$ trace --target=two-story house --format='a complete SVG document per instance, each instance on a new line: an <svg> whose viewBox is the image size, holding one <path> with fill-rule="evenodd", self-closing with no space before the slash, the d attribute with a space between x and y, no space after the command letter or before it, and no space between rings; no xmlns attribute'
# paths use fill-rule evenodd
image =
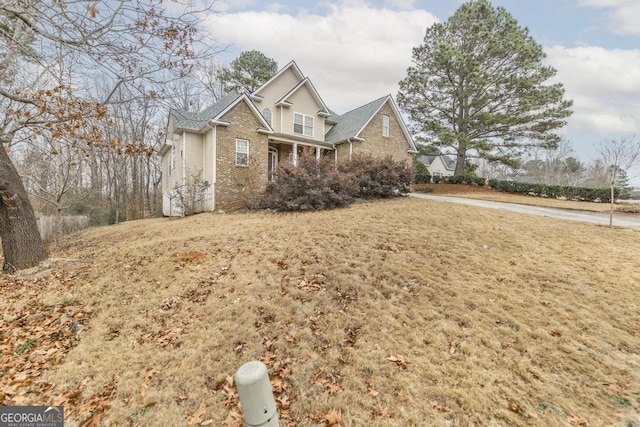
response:
<svg viewBox="0 0 640 427"><path fill-rule="evenodd" d="M161 149L162 165L163 214L168 215L180 215L182 211L175 194L191 180L197 179L204 183L204 200L201 208L209 211L235 203L242 198L249 184L263 188L270 179L275 179L275 172L280 161L296 164L298 157L305 146L315 150L316 156L331 156L335 162L350 158L354 153L365 152L377 156L392 156L395 160L410 159L416 152L416 147L391 96L384 96L340 116L329 109L308 77L303 75L293 60L251 94L229 94L199 113L170 111L166 141Z"/></svg>

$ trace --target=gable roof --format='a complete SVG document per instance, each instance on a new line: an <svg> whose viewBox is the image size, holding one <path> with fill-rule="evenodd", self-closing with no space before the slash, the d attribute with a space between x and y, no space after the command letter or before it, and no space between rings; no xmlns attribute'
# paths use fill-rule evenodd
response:
<svg viewBox="0 0 640 427"><path fill-rule="evenodd" d="M431 166L433 162L437 157L441 157L442 160L446 168L450 170L455 170L456 160L450 156L446 155L422 155L418 157L419 162L420 161L427 166Z"/></svg>
<svg viewBox="0 0 640 427"><path fill-rule="evenodd" d="M375 114L382 106L388 97L384 96L371 102L339 116L334 113L327 119L336 123L325 135L325 141L331 143L337 143L345 141L350 138L357 137L362 130Z"/></svg>
<svg viewBox="0 0 640 427"><path fill-rule="evenodd" d="M286 93L278 100L276 101L276 105L291 105L287 100L302 87L305 86L308 88L312 96L321 108L321 109L317 114L324 115L327 117L331 115L331 113L329 109L320 96L312 83L307 76L296 85Z"/></svg>
<svg viewBox="0 0 640 427"><path fill-rule="evenodd" d="M251 93L251 97L260 99L262 98L259 94L260 91L267 86L285 72L290 69L292 70L299 82L305 79L305 77L296 63L292 60L280 70L260 86L253 92Z"/></svg>
<svg viewBox="0 0 640 427"><path fill-rule="evenodd" d="M193 113L175 110L171 113L175 120L174 126L175 130L187 130L201 132L205 129L210 122L216 122L219 124L226 124L221 118L240 102L244 100L258 119L265 131L273 132L272 128L269 124L259 112L256 106L246 94L241 95L235 92L232 92L222 97L220 100L198 113Z"/></svg>
<svg viewBox="0 0 640 427"><path fill-rule="evenodd" d="M327 120L336 123L327 133L325 137L325 142L336 143L343 142L350 138L357 138L368 124L384 105L388 102L394 113L403 133L409 144L409 151L414 152L418 152L413 139L407 129L396 105L391 95L386 95L369 103L348 112L338 117L334 112Z"/></svg>

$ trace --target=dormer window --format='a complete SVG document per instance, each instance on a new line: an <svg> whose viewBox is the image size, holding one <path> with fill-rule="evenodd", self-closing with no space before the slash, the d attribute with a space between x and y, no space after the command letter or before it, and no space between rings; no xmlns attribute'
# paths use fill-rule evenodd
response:
<svg viewBox="0 0 640 427"><path fill-rule="evenodd" d="M263 116L269 125L272 126L272 112L270 108L266 107L265 107L262 112Z"/></svg>
<svg viewBox="0 0 640 427"><path fill-rule="evenodd" d="M314 121L313 117L297 113L294 113L294 133L310 137L313 137L313 131Z"/></svg>
<svg viewBox="0 0 640 427"><path fill-rule="evenodd" d="M385 137L389 137L389 116L387 115L382 115L382 136Z"/></svg>

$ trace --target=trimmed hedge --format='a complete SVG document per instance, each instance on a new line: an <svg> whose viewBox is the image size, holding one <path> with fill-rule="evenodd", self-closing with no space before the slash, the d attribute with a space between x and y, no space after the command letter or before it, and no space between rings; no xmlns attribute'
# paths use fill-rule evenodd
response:
<svg viewBox="0 0 640 427"><path fill-rule="evenodd" d="M558 198L562 197L568 200L610 203L610 188L591 188L528 183L490 179L488 182L489 187L498 191L517 194L530 195L539 197ZM614 199L618 197L620 193L620 188L614 188Z"/></svg>
<svg viewBox="0 0 640 427"><path fill-rule="evenodd" d="M485 186L487 180L484 178L469 174L462 174L464 175L452 176L433 176L432 179L433 183L437 184L441 183L456 184L463 184L472 185Z"/></svg>

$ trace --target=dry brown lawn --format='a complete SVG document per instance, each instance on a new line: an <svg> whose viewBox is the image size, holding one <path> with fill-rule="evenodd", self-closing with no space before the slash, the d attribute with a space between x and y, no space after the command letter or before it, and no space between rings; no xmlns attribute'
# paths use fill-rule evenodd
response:
<svg viewBox="0 0 640 427"><path fill-rule="evenodd" d="M640 426L640 230L584 224L419 199L407 199L359 204L340 210L299 214L256 213L232 215L203 214L183 219L153 219L88 230L52 252L51 270L33 271L0 282L2 321L0 331L0 398L4 404L62 403L72 426L83 422L105 425L184 426L189 425L240 426L238 400L230 378L243 363L257 359L267 363L284 425L299 426L549 426L553 425Z"/></svg>

